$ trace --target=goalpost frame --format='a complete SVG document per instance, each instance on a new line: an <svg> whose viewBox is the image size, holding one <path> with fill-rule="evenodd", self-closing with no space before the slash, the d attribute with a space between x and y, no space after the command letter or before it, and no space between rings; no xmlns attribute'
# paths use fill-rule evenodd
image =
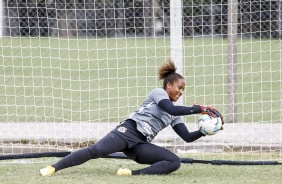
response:
<svg viewBox="0 0 282 184"><path fill-rule="evenodd" d="M182 34L183 36L182 29L182 1L180 0L175 0L170 2L170 37L171 55L171 59L174 61L177 68L177 73L180 73L178 74L183 75L182 47L183 42L182 41ZM177 102L176 103L176 104L181 105L183 105L183 96L181 96Z"/></svg>
<svg viewBox="0 0 282 184"><path fill-rule="evenodd" d="M237 111L236 102L237 104L236 92L237 74L236 76L237 70L236 72L237 54L237 44L236 46L238 27L238 0L228 0L228 111L227 122L230 123L236 123L237 121L236 117Z"/></svg>
<svg viewBox="0 0 282 184"><path fill-rule="evenodd" d="M282 165L282 163L281 163L277 161L243 161L223 160L198 160L190 158L180 158L181 163L184 164L194 164L194 163L198 164L202 164L221 165ZM70 152L45 152L43 153L30 153L26 154L8 155L0 155L0 160L19 159L33 158L52 157L64 157L72 153ZM127 156L120 152L116 152L103 157L101 158L118 159L129 159Z"/></svg>
<svg viewBox="0 0 282 184"><path fill-rule="evenodd" d="M3 13L4 9L4 4L3 6L4 2L2 0L0 3L0 37L4 36L3 35L3 21L4 11Z"/></svg>

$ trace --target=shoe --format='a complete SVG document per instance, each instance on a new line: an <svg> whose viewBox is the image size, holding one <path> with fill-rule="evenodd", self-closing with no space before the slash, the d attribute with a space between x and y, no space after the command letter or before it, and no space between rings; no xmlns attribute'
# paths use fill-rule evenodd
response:
<svg viewBox="0 0 282 184"><path fill-rule="evenodd" d="M51 166L47 166L46 168L40 169L40 175L45 176L52 176L55 172L55 168Z"/></svg>
<svg viewBox="0 0 282 184"><path fill-rule="evenodd" d="M116 172L115 176L116 175L117 176L131 176L132 174L131 170L126 168L119 168Z"/></svg>

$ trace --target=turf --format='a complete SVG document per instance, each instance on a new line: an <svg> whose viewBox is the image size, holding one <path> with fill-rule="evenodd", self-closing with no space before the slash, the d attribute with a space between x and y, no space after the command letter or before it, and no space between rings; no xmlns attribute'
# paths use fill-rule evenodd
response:
<svg viewBox="0 0 282 184"><path fill-rule="evenodd" d="M0 168L0 182L5 184L26 183L32 184L39 183L58 183L62 184L71 183L85 183L113 184L111 183L120 184L128 183L137 184L182 183L197 183L236 184L243 183L254 184L277 183L281 183L282 177L282 165L270 166L220 166L200 164L182 164L179 170L168 175L156 175L151 176L147 175L128 177L120 177L114 175L117 168L122 167L127 167L131 169L137 169L147 166L128 162L120 161L115 162L103 159L92 160L81 165L56 172L52 177L43 177L38 174L39 169L46 166L47 163L17 164L3 164Z"/></svg>

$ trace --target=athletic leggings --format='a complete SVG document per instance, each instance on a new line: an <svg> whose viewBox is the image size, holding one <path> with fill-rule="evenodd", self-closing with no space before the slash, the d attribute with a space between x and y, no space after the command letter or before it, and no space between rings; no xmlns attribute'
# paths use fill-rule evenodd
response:
<svg viewBox="0 0 282 184"><path fill-rule="evenodd" d="M69 167L79 165L89 160L103 157L116 152L122 152L130 158L135 161L142 164L148 164L151 166L138 170L132 170L132 175L151 174L167 174L172 172L176 170L180 167L181 163L179 157L173 153L166 149L147 142L143 140L138 139L138 136L133 136L133 140L128 141L128 137L123 137L121 132L120 135L114 131L112 131L99 141L95 144L83 149L76 151L65 157L56 163L52 165L56 171ZM125 126L129 132L132 127L125 125ZM131 139L133 134L130 134Z"/></svg>

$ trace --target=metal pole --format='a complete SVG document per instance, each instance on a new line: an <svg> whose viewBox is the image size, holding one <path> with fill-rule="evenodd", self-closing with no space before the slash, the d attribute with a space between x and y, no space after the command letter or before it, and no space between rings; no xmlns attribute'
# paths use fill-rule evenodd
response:
<svg viewBox="0 0 282 184"><path fill-rule="evenodd" d="M4 3L2 0L0 3L0 37L4 36L3 35L3 26L4 12Z"/></svg>
<svg viewBox="0 0 282 184"><path fill-rule="evenodd" d="M237 116L237 99L236 94L237 72L236 68L237 58L237 45L236 43L237 39L238 19L238 0L228 0L228 96L228 111L227 122L230 123L236 123L237 121L236 114Z"/></svg>
<svg viewBox="0 0 282 184"><path fill-rule="evenodd" d="M182 1L180 0L172 0L174 1L170 1L170 38L171 54L171 58L174 62L177 67L177 73L183 75L183 71L182 54ZM181 97L177 102L178 105L182 105L183 103L183 98Z"/></svg>

